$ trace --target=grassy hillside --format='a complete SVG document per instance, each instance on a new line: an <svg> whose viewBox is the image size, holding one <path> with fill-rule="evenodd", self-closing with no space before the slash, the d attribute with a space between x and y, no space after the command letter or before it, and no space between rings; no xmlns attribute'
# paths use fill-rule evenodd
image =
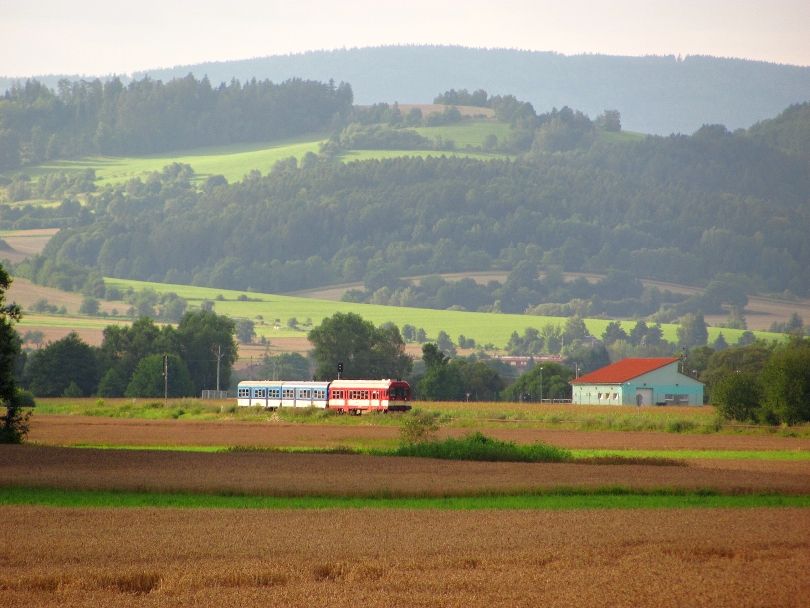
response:
<svg viewBox="0 0 810 608"><path fill-rule="evenodd" d="M235 291L221 289L106 278L108 284L123 287L131 287L138 290L148 287L160 292L172 291L189 301L193 307L205 299L215 301L215 312L237 318L257 320L256 334L269 338L278 337L303 336L306 330L295 330L287 327L287 320L294 317L302 324L310 318L315 326L324 318L338 312L354 312L378 325L390 321L402 327L405 323L424 328L430 338L435 338L442 329L455 340L461 333L481 344L491 343L498 347L503 347L514 330L520 333L527 327L539 328L548 323L561 324L565 322L565 318L506 314L500 314L396 307L331 301L298 297ZM587 319L586 324L591 334L600 336L609 322L605 319ZM677 325L667 324L663 326L665 339L675 342ZM725 337L731 343L736 342L742 330L721 329ZM782 340L784 335L758 331L757 336L767 340ZM721 330L717 328L709 328L709 340L714 340ZM274 329L274 319L280 319L280 329ZM246 295L251 301L238 301L240 295Z"/></svg>
<svg viewBox="0 0 810 608"><path fill-rule="evenodd" d="M500 143L508 138L511 130L510 126L504 122L480 120L433 127L422 127L414 129L422 136L436 140L440 138L446 141L453 140L458 148L469 146L482 146L489 135L495 135Z"/></svg>
<svg viewBox="0 0 810 608"><path fill-rule="evenodd" d="M161 154L138 156L90 156L75 160L58 161L31 167L23 172L34 179L51 173L78 171L90 168L95 169L98 185L119 183L149 172L161 170L165 166L174 162L190 164L201 179L214 174L224 175L229 181L239 180L252 170L258 170L265 174L279 160L290 157L302 158L307 152L317 153L322 138L309 137L255 144L240 144L193 149Z"/></svg>
<svg viewBox="0 0 810 608"><path fill-rule="evenodd" d="M89 156L78 159L55 161L30 167L19 171L35 179L54 173L67 173L83 171L89 168L95 169L98 186L118 183L159 170L174 162L191 165L200 180L213 175L223 175L231 182L238 181L255 169L266 174L277 161L294 156L299 161L307 152L318 153L320 145L326 138L321 135L311 135L304 137L260 143L206 147L159 154L135 156ZM509 125L493 121L471 121L448 126L417 128L423 136L436 140L453 140L459 149L469 146L481 146L487 135L495 134L500 142L508 137ZM486 160L496 158L506 158L505 154L467 152L462 150L450 151L350 150L340 157L345 162L413 156L423 157L434 156L460 156ZM26 201L45 205L53 203L44 201ZM8 178L19 172L2 174Z"/></svg>

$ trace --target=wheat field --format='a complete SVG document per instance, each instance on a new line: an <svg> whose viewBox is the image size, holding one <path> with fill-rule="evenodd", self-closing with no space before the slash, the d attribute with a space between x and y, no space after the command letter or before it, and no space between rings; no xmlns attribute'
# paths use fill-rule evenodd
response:
<svg viewBox="0 0 810 608"><path fill-rule="evenodd" d="M473 608L499 606L735 606L804 606L810 590L810 520L803 509L576 511L552 512L525 511L427 512L396 510L251 511L156 509L68 509L33 507L4 507L0 509L0 603L4 606L217 606L332 606L336 607L439 606Z"/></svg>

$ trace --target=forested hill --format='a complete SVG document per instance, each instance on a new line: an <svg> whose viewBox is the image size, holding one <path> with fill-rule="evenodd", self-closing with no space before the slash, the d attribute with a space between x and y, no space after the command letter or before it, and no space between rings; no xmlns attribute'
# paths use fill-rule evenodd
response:
<svg viewBox="0 0 810 608"><path fill-rule="evenodd" d="M383 275L389 278L446 271L510 269L523 260L557 266L567 271L626 270L638 277L701 284L727 272L742 275L758 290L810 293L810 248L806 232L810 222L810 174L807 157L784 149L783 138L766 130L732 133L720 126L703 128L692 136L649 137L637 142L597 142L587 149L566 154L535 152L518 161L481 161L459 158L405 158L344 164L329 156L279 163L267 177L255 173L235 185L212 177L200 187L190 182L189 172L179 167L91 195L79 225L61 231L46 248L45 256L23 271L41 282L81 274L68 260L104 274L121 277L278 292ZM796 120L786 112L779 121ZM788 111L801 116L801 107Z"/></svg>
<svg viewBox="0 0 810 608"><path fill-rule="evenodd" d="M352 106L352 90L348 84L323 83L293 78L277 84L267 80L250 79L244 83L234 80L214 86L206 79L189 75L165 82L144 77L125 84L120 79L69 82L63 80L54 90L34 80L14 87L0 98L0 171L60 158L66 158L89 154L139 154L234 143L264 141L329 129L336 118L348 114Z"/></svg>
<svg viewBox="0 0 810 608"><path fill-rule="evenodd" d="M671 56L632 57L599 55L564 55L548 52L432 46L392 46L312 52L299 54L179 66L136 73L132 79L139 80L146 76L166 82L193 73L199 80L206 76L214 86L237 79L243 82L268 79L278 82L293 78L305 78L326 82L331 79L352 83L357 104L370 104L380 102L429 102L437 94L437 87L474 90L482 88L494 94L512 94L533 104L541 112L568 105L579 109L593 117L607 109L620 110L625 129L654 134L691 133L704 124L721 123L732 129L744 128L775 114L790 105L810 100L810 68L745 60L692 55L681 59ZM87 77L69 76L38 76L36 80L55 90L61 80L77 82ZM22 80L0 77L0 94ZM117 79L127 85L130 79L122 76Z"/></svg>
<svg viewBox="0 0 810 608"><path fill-rule="evenodd" d="M704 56L690 56L681 60L672 56L629 57L598 55L567 56L556 53L432 46L394 46L316 52L233 61L201 64L144 72L154 78L167 79L193 73L199 77L206 75L214 83L255 78L279 81L294 77L351 82L357 103L368 104L379 102L428 102L436 95L438 87L475 90L480 88L495 94L511 94L530 102L541 112L567 105L594 117L606 109L620 110L625 129L655 134L692 133L704 124L721 123L731 129L744 128L773 115L792 104L810 100L810 68Z"/></svg>

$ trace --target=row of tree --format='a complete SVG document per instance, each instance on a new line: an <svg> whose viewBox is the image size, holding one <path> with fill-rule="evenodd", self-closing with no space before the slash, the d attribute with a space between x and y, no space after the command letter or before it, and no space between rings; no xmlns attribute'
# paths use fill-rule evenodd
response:
<svg viewBox="0 0 810 608"><path fill-rule="evenodd" d="M111 325L104 329L101 347L91 347L74 333L31 352L18 367L19 384L39 397L70 396L146 397L163 395L166 387L169 396L198 395L201 390L229 386L232 368L237 356L237 346L234 339L235 324L232 320L208 311L195 310L185 313L176 327L170 325L158 326L150 318L142 317L129 326ZM164 386L164 372L167 368L168 376Z"/></svg>
<svg viewBox="0 0 810 608"><path fill-rule="evenodd" d="M744 422L777 423L793 424L810 421L810 338L794 337L787 343L778 345L759 343L718 351L710 349L701 349L691 352L686 367L697 367L701 381L706 382L710 400L724 417Z"/></svg>
<svg viewBox="0 0 810 608"><path fill-rule="evenodd" d="M33 79L14 86L0 98L0 171L49 160L88 154L136 154L239 142L264 141L327 129L351 110L353 95L350 85L292 79L279 84L253 79L244 83L235 80L213 87L207 78L198 79L189 75L165 82L145 77L125 85L117 77L106 81L60 81L55 92Z"/></svg>
<svg viewBox="0 0 810 608"><path fill-rule="evenodd" d="M638 317L654 315L657 321L668 322L690 313L722 313L725 307L733 307L741 313L748 301L747 292L755 289L745 276L727 274L716 277L700 294L688 295L644 285L635 275L623 270L610 270L605 277L594 282L583 277L566 280L558 265L542 270L537 260L521 260L509 273L504 281L489 280L485 285L470 278L449 281L435 274L417 280L405 280L388 275L382 271L372 272L365 277L365 290L351 289L344 294L343 301L440 309L474 310L485 312L524 313L549 316L614 317Z"/></svg>

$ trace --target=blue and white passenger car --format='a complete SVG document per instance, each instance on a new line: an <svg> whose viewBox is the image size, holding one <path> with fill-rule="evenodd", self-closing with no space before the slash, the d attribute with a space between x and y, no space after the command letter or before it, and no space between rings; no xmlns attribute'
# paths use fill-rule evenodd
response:
<svg viewBox="0 0 810 608"><path fill-rule="evenodd" d="M263 381L244 381L239 383L237 391L237 405L242 406L262 407L266 409L276 409L280 407L307 407L326 408L329 382L295 381L277 381L265 380Z"/></svg>

